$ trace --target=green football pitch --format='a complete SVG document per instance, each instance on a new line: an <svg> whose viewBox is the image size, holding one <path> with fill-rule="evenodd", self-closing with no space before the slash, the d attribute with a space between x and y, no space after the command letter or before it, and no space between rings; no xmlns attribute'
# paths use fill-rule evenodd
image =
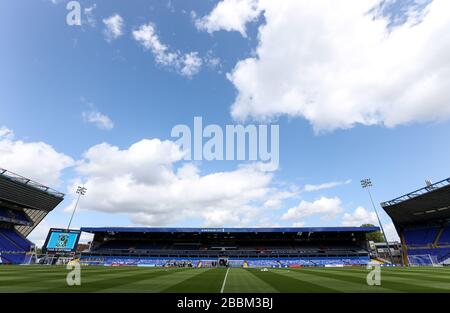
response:
<svg viewBox="0 0 450 313"><path fill-rule="evenodd" d="M223 268L211 269L179 269L131 267L81 267L81 286L68 286L66 282L66 276L69 272L65 267L59 266L0 266L0 292L157 292L178 292L243 293L266 292L270 293L281 292L295 293L300 292L324 292L328 293L347 292L450 292L450 268L381 268L381 286L369 286L366 282L366 276L370 272L363 267L349 268L311 268L289 269L269 269L265 271L258 269Z"/></svg>

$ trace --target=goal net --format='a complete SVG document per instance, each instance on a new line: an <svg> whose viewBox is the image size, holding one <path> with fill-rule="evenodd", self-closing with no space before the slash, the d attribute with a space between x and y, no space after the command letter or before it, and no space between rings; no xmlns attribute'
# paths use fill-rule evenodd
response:
<svg viewBox="0 0 450 313"><path fill-rule="evenodd" d="M438 263L437 257L429 254L424 254L422 255L409 255L408 258L410 266L439 266L439 261Z"/></svg>

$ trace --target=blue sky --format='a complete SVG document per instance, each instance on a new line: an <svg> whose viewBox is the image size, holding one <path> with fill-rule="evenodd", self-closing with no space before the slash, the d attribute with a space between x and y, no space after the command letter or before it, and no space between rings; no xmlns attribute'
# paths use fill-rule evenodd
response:
<svg viewBox="0 0 450 313"><path fill-rule="evenodd" d="M340 2L343 17L330 17L325 3L307 8L305 0L277 7L265 1L246 0L236 8L236 1L227 0L228 6L218 1L81 1L82 26L66 25L66 1L3 1L0 5L0 130L0 166L51 185L67 194L65 201L51 213L32 238L41 241L49 226L66 226L74 200L73 189L79 183L88 184L88 192L74 221L74 226L182 225L191 226L281 225L332 226L373 220L369 198L359 185L360 178L371 177L377 202L391 199L424 185L425 178L437 181L447 177L450 170L448 136L450 132L448 94L450 65L442 56L449 46L447 38L435 48L424 46L438 36L449 20L436 13L446 6L445 1L365 1L357 5ZM141 149L156 149L164 156L171 149L161 143L174 140L169 133L176 124L192 125L194 116L201 116L205 124L269 123L280 124L280 167L275 171L268 172L249 169L251 162L221 161L184 162L174 155L170 162L152 158L131 163L137 157L127 149L141 141ZM181 73L182 64L157 62L158 50L146 47L134 34L143 25L152 25L161 44L180 61L193 51L202 65L189 75ZM119 33L108 35L107 18L119 15L122 22ZM154 170L155 176L122 186L123 181L137 173ZM339 32L343 26L341 18L348 25L359 25L361 33ZM380 14L369 19L365 14L375 3ZM116 150L128 151L128 155L101 159ZM183 167L192 175L187 178L176 172ZM326 19L334 33L325 27L315 28ZM285 12L298 10L299 16L295 19ZM117 190L137 194L123 198ZM102 204L106 193L113 199ZM391 40L384 45L377 36ZM383 221L388 225L390 221L383 211ZM90 156L85 154L90 148L95 150ZM90 122L88 116L101 118ZM277 16L286 17L277 24ZM158 140L150 144L142 139ZM395 235L390 224L391 239ZM150 200L144 199L148 190Z"/></svg>

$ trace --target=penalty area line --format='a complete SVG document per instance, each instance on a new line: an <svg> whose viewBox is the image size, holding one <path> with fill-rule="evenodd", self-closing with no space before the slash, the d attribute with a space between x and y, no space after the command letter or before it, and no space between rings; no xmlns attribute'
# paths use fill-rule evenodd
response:
<svg viewBox="0 0 450 313"><path fill-rule="evenodd" d="M225 286L228 274L230 268L228 268L225 275L223 283L221 288L220 293L223 293L224 291Z"/></svg>

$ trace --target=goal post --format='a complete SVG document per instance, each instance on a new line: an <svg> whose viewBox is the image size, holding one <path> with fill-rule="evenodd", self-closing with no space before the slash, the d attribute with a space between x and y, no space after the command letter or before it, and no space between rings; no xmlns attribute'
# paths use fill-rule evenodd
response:
<svg viewBox="0 0 450 313"><path fill-rule="evenodd" d="M437 257L429 254L423 254L421 255L409 255L408 258L410 266L439 266L439 261L438 263Z"/></svg>

